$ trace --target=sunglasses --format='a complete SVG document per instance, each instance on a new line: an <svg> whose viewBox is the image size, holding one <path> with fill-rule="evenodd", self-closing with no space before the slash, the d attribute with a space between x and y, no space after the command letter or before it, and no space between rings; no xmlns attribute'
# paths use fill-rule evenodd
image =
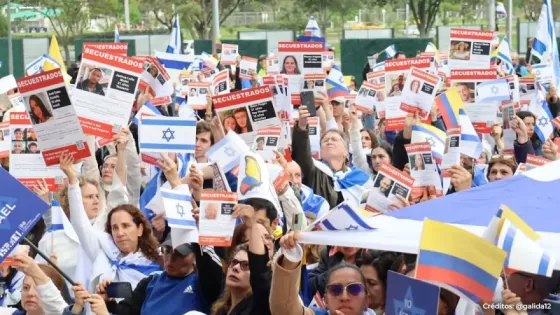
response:
<svg viewBox="0 0 560 315"><path fill-rule="evenodd" d="M326 291L330 296L337 297L343 294L345 290L349 295L354 296L359 296L363 291L364 293L364 285L361 283L351 283L344 286L341 284L331 284L326 286Z"/></svg>
<svg viewBox="0 0 560 315"><path fill-rule="evenodd" d="M241 261L236 259L232 259L229 264L229 268L232 268L239 264L241 270L244 271L248 271L249 269L249 262L247 261Z"/></svg>

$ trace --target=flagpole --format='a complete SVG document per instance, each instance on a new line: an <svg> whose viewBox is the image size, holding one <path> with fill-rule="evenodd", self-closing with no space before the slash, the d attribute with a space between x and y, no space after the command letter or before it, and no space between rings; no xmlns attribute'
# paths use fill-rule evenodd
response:
<svg viewBox="0 0 560 315"><path fill-rule="evenodd" d="M130 31L130 17L129 4L129 0L124 0L124 4L125 22L127 31Z"/></svg>
<svg viewBox="0 0 560 315"><path fill-rule="evenodd" d="M215 54L217 53L216 45L218 40L219 34L219 0L213 0L213 13L212 11L213 16L212 35L212 53Z"/></svg>
<svg viewBox="0 0 560 315"><path fill-rule="evenodd" d="M494 31L496 28L496 13L495 15L496 5L495 0L488 0L488 30L490 30Z"/></svg>
<svg viewBox="0 0 560 315"><path fill-rule="evenodd" d="M14 71L13 70L13 61L12 42L11 21L11 0L7 0L7 8L8 38L8 59L9 73L13 75Z"/></svg>
<svg viewBox="0 0 560 315"><path fill-rule="evenodd" d="M506 30L507 37L511 40L512 36L512 25L513 5L512 0L508 0L507 5L508 5L507 10Z"/></svg>

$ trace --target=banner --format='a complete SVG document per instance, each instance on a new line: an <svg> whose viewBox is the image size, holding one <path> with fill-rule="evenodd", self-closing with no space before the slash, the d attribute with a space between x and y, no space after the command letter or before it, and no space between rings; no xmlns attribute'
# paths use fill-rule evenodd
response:
<svg viewBox="0 0 560 315"><path fill-rule="evenodd" d="M448 65L450 69L461 68L471 69L482 68L486 68L490 66L490 59L492 51L491 43L494 37L494 31L472 30L468 29L452 28L450 33L449 56L449 61Z"/></svg>
<svg viewBox="0 0 560 315"><path fill-rule="evenodd" d="M237 193L224 191L202 191L200 198L199 233L199 244L203 245L227 247L231 245L233 234L236 224L236 219L232 218L234 205L237 204Z"/></svg>
<svg viewBox="0 0 560 315"><path fill-rule="evenodd" d="M140 77L143 70L143 63L125 56L115 55L92 49L84 48L81 65L78 73L76 86L72 94L72 102L75 108L85 133L107 139L111 138L114 134L120 132L121 128L127 126Z"/></svg>

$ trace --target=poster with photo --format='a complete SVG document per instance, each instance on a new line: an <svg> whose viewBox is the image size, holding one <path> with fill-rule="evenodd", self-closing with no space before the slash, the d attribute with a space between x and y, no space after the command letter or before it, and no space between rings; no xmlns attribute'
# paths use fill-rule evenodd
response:
<svg viewBox="0 0 560 315"><path fill-rule="evenodd" d="M444 152L442 160L441 169L441 174L442 178L451 178L452 176L451 172L449 171L453 165L461 165L461 161L460 159L461 155L460 151L461 133L461 126L451 128L447 129L446 136L446 140L444 148Z"/></svg>
<svg viewBox="0 0 560 315"><path fill-rule="evenodd" d="M551 160L539 156L531 155L533 154L528 154L525 163L520 163L515 173L515 175L519 175L532 170L536 168L540 167L552 162Z"/></svg>
<svg viewBox="0 0 560 315"><path fill-rule="evenodd" d="M209 93L210 83L204 82L193 82L189 84L189 91L187 97L187 105L191 107L194 110L202 110L206 109L207 105L207 97Z"/></svg>
<svg viewBox="0 0 560 315"><path fill-rule="evenodd" d="M229 75L229 71L228 69L224 69L216 74L213 78L212 81L212 95L220 95L230 93L231 88L230 84Z"/></svg>
<svg viewBox="0 0 560 315"><path fill-rule="evenodd" d="M144 62L143 67L143 71L139 83L138 90L143 91L148 90L148 91L152 97L158 97L169 96L174 93L174 89L170 80L170 77L166 70L160 63L157 58L151 57L147 57Z"/></svg>
<svg viewBox="0 0 560 315"><path fill-rule="evenodd" d="M238 45L230 44L222 44L221 48L220 63L223 65L236 65L238 55Z"/></svg>
<svg viewBox="0 0 560 315"><path fill-rule="evenodd" d="M377 94L379 90L377 87L380 85L367 82L364 82L361 86L355 99L354 105L356 106L356 109L364 113L371 115L374 113L374 108L377 101Z"/></svg>
<svg viewBox="0 0 560 315"><path fill-rule="evenodd" d="M27 112L12 112L10 115L10 129L8 137L10 145L9 158L9 173L30 189L44 178L51 192L58 191L64 185L64 174L58 165L48 166L46 165L38 143L38 138Z"/></svg>
<svg viewBox="0 0 560 315"><path fill-rule="evenodd" d="M280 73L279 62L278 57L274 56L268 56L266 60L267 69L266 70L267 75L273 75L278 74Z"/></svg>
<svg viewBox="0 0 560 315"><path fill-rule="evenodd" d="M308 120L308 132L311 152L313 158L319 160L320 158L320 143L321 129L319 117L309 117ZM287 127L287 134L290 135L287 142L291 145L291 131L294 127L295 121L291 121Z"/></svg>
<svg viewBox="0 0 560 315"><path fill-rule="evenodd" d="M404 127L404 121L407 113L401 109L401 98L405 83L409 74L411 68L414 67L421 71L430 71L433 67L432 57L422 57L420 58L414 58L390 60L385 61L385 89L384 94L385 98L384 103L385 107L386 129L387 131L400 130Z"/></svg>
<svg viewBox="0 0 560 315"><path fill-rule="evenodd" d="M272 162L275 156L274 151L278 150L279 140L281 132L281 127L272 127L258 130L257 135L251 149L262 157L265 162Z"/></svg>
<svg viewBox="0 0 560 315"><path fill-rule="evenodd" d="M278 42L278 55L280 74L287 74L288 82L288 94L290 95L292 105L298 105L301 103L300 96L302 86L303 74L320 74L324 73L322 59L324 50L322 42Z"/></svg>
<svg viewBox="0 0 560 315"><path fill-rule="evenodd" d="M494 125L502 123L497 119L497 115L500 111L499 104L498 102L478 102L476 103L464 103L465 111L471 122L476 132L484 134L490 134Z"/></svg>
<svg viewBox="0 0 560 315"><path fill-rule="evenodd" d="M252 73L257 73L257 67L258 59L250 57L244 56L241 58L240 67L239 65L240 71L239 78L242 79L251 80L252 78L251 72Z"/></svg>
<svg viewBox="0 0 560 315"><path fill-rule="evenodd" d="M81 125L85 133L107 139L120 132L121 128L127 126L139 82L139 78L143 71L143 63L129 57L111 54L93 49L85 48L82 55L82 60L77 77L77 83L72 95L72 103L80 120Z"/></svg>
<svg viewBox="0 0 560 315"><path fill-rule="evenodd" d="M219 191L202 191L200 198L199 240L200 245L227 247L231 245L233 234L236 224L236 219L232 218L233 212L233 208L238 201L237 192Z"/></svg>
<svg viewBox="0 0 560 315"><path fill-rule="evenodd" d="M509 85L510 91L511 101L513 104L515 109L519 109L520 107L520 94L519 77L516 75L509 75L505 77L507 80Z"/></svg>
<svg viewBox="0 0 560 315"><path fill-rule="evenodd" d="M490 67L490 61L492 50L491 44L494 37L494 31L475 30L469 29L451 28L448 61L448 67L451 69L461 68L462 69L477 69Z"/></svg>
<svg viewBox="0 0 560 315"><path fill-rule="evenodd" d="M302 91L313 91L315 98L315 105L321 105L321 101L318 97L321 91L326 95L327 91L325 86L326 74L305 74L303 81Z"/></svg>
<svg viewBox="0 0 560 315"><path fill-rule="evenodd" d="M377 84L384 84L385 82L385 71L379 71L375 72L371 72L367 73L366 77L368 82L370 83Z"/></svg>
<svg viewBox="0 0 560 315"><path fill-rule="evenodd" d="M418 142L420 143L405 144L405 148L408 156L408 162L410 166L410 174L414 180L412 195L414 197L421 197L427 187L432 187L441 193L441 180L437 169L436 162L433 158L431 146L428 142Z"/></svg>
<svg viewBox="0 0 560 315"><path fill-rule="evenodd" d="M396 196L400 196L408 201L414 182L414 178L407 174L388 164L383 164L380 168L378 173L374 180L374 186L369 193L365 209L370 212L379 214L392 211L391 203L395 202L399 202Z"/></svg>
<svg viewBox="0 0 560 315"><path fill-rule="evenodd" d="M548 86L552 81L554 76L554 72L552 66L547 64L541 63L542 64L537 64L532 66L531 73L535 76L536 76L537 81L544 85L544 86L548 88Z"/></svg>
<svg viewBox="0 0 560 315"><path fill-rule="evenodd" d="M520 102L519 108L522 110L527 110L531 102L536 96L537 90L536 91L537 86L537 82L535 77L520 77L519 80L519 92Z"/></svg>
<svg viewBox="0 0 560 315"><path fill-rule="evenodd" d="M10 126L9 122L2 122L4 123L0 123L0 158L5 158L9 156L9 153L11 149L10 136Z"/></svg>
<svg viewBox="0 0 560 315"><path fill-rule="evenodd" d="M322 58L323 70L328 71L330 71L332 67L335 63L334 52L332 51L323 51L322 56Z"/></svg>
<svg viewBox="0 0 560 315"><path fill-rule="evenodd" d="M451 69L449 79L451 87L457 87L463 103L475 103L475 98L476 86L483 82L494 80L498 78L496 70L492 69Z"/></svg>
<svg viewBox="0 0 560 315"><path fill-rule="evenodd" d="M187 95L188 97L189 91L189 86L190 84L195 82L199 82L198 76L197 78L198 73L190 72L189 72L185 70L180 76L179 81L180 79L180 87L181 95L186 98Z"/></svg>
<svg viewBox="0 0 560 315"><path fill-rule="evenodd" d="M128 42L84 42L82 50L86 48L93 49L106 52L111 54L118 55L126 56L128 51Z"/></svg>
<svg viewBox="0 0 560 315"><path fill-rule="evenodd" d="M270 127L280 126L280 120L277 115L273 102L273 96L272 92L268 86L262 86L213 97L213 102L216 113L222 125L228 124L230 129L237 133L245 142L248 146L252 145L258 130Z"/></svg>
<svg viewBox="0 0 560 315"><path fill-rule="evenodd" d="M62 72L58 68L50 71L27 77L17 80L19 90L24 99L24 104L33 126L34 144L34 153L39 151L37 147L38 140L46 166L58 165L61 153L71 153L76 161L90 156L91 154L78 118L70 100Z"/></svg>
<svg viewBox="0 0 560 315"><path fill-rule="evenodd" d="M403 92L401 96L401 110L410 113L417 113L423 119L427 119L430 113L436 93L438 92L441 79L439 75L431 73L412 67L405 83Z"/></svg>

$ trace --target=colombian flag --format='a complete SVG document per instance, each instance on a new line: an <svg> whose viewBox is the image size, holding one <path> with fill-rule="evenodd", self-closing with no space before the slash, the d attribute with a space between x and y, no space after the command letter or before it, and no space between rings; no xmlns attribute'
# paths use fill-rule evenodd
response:
<svg viewBox="0 0 560 315"><path fill-rule="evenodd" d="M459 109L464 109L464 105L458 90L454 87L439 95L435 98L435 102L437 105L447 128L456 127L460 125L459 114Z"/></svg>
<svg viewBox="0 0 560 315"><path fill-rule="evenodd" d="M501 273L506 256L506 252L498 248L493 244L461 228L431 220L425 219L420 244L416 270L416 279L422 280L434 283L472 301L477 304L481 301L491 301Z"/></svg>

